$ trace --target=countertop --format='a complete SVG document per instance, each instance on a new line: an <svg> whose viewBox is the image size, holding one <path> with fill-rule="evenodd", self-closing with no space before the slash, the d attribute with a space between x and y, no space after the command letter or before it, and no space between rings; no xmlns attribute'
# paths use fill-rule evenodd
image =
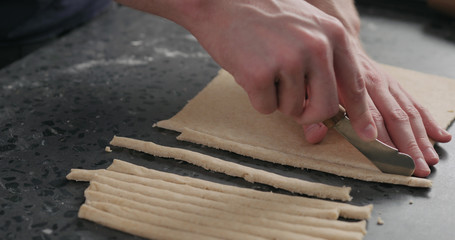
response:
<svg viewBox="0 0 455 240"><path fill-rule="evenodd" d="M89 184L65 180L65 175L73 168L95 169L108 167L114 157L156 169L243 187L284 192L259 184L252 184L240 179L211 172L179 161L154 157L128 150L116 149L110 154L103 150L114 135L119 135L154 141L161 144L186 148L244 164L268 169L279 174L336 185L352 186L353 204L374 204L373 215L369 222L366 240L381 239L452 239L455 213L455 141L437 146L442 161L434 168L430 178L434 186L430 190L363 182L314 171L296 169L259 161L233 154L175 140L177 133L152 127L153 123L173 116L215 76L219 67L199 45L192 35L182 28L167 20L123 7L116 7L103 15L0 71L0 239L140 239L78 218L77 211L84 200L83 191ZM368 53L379 62L455 79L455 22L430 13L422 14L362 6L360 11L363 24L361 36ZM386 222L382 226L375 224L379 215ZM452 126L449 130L454 135L455 130Z"/></svg>

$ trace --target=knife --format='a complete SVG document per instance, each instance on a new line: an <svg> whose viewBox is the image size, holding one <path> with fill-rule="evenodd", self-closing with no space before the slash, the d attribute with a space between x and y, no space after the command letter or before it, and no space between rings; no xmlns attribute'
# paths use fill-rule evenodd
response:
<svg viewBox="0 0 455 240"><path fill-rule="evenodd" d="M395 148L389 146L378 140L367 142L362 140L353 129L349 119L347 116L344 108L340 106L339 112L333 117L322 122L329 128L333 128L344 137L376 166L383 172L386 173L410 176L414 173L415 167L413 159L408 155L400 152Z"/></svg>

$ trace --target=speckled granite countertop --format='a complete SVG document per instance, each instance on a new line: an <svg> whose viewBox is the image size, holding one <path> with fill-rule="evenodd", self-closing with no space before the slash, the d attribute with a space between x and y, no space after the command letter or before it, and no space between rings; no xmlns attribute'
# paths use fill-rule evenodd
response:
<svg viewBox="0 0 455 240"><path fill-rule="evenodd" d="M129 235L77 218L78 207L84 202L83 191L88 184L66 181L65 176L71 168L106 168L116 158L157 169L239 186L268 190L273 190L265 186L214 173L177 161L152 157L131 151L118 149L111 153L104 152L104 148L115 134L154 141L166 145L183 147L244 164L270 169L281 174L337 185L348 185L353 187L354 204L375 203L373 215L368 225L368 234L365 239L452 239L455 210L455 143L440 144L438 150L442 160L433 171L434 188L428 190L369 183L346 179L319 172L294 169L253 160L248 158L175 140L176 133L151 127L154 122L170 117L177 112L214 77L219 68L196 42L194 38L183 29L168 21L126 8L116 8L44 48L0 71L0 239L138 239ZM361 7L362 35L367 51L380 62L434 74L455 78L455 39L454 24L429 17ZM382 227L375 224L378 215L386 222ZM455 134L453 126L449 132Z"/></svg>

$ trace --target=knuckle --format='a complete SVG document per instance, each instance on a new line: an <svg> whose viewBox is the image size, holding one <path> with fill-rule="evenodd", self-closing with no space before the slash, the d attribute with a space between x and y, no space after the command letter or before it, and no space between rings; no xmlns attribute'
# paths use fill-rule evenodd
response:
<svg viewBox="0 0 455 240"><path fill-rule="evenodd" d="M393 121L400 122L404 122L409 121L409 118L407 114L403 109L399 108L398 108L390 111L389 116L390 120Z"/></svg>
<svg viewBox="0 0 455 240"><path fill-rule="evenodd" d="M421 136L423 137L418 137L416 138L416 142L417 142L419 146L430 147L432 147L431 143L429 142L429 138L427 137Z"/></svg>
<svg viewBox="0 0 455 240"><path fill-rule="evenodd" d="M320 58L325 58L328 54L330 47L330 42L327 36L323 34L314 34L310 36L309 35L309 40L305 41L305 43L310 52L314 54Z"/></svg>
<svg viewBox="0 0 455 240"><path fill-rule="evenodd" d="M381 114L376 109L372 108L370 108L370 112L373 119L376 123L379 123L384 121L384 120Z"/></svg>
<svg viewBox="0 0 455 240"><path fill-rule="evenodd" d="M414 103L414 105L415 109L419 111L420 112L427 113L428 111L426 108L419 103Z"/></svg>
<svg viewBox="0 0 455 240"><path fill-rule="evenodd" d="M365 87L365 83L362 78L356 78L353 83L347 90L348 97L354 102L360 102L364 101L365 93L366 95Z"/></svg>
<svg viewBox="0 0 455 240"><path fill-rule="evenodd" d="M410 141L405 144L405 148L407 149L409 153L416 153L420 152L420 149L416 141L415 140L411 140L413 141ZM415 154L409 154L412 156Z"/></svg>
<svg viewBox="0 0 455 240"><path fill-rule="evenodd" d="M295 51L287 54L285 54L283 55L280 60L281 66L282 69L290 73L296 73L302 70L304 66L303 65L303 54L299 54L299 53Z"/></svg>
<svg viewBox="0 0 455 240"><path fill-rule="evenodd" d="M346 38L347 32L347 31L342 22L338 19L334 17L330 16L328 16L325 21L325 24L328 28L335 40L343 40Z"/></svg>
<svg viewBox="0 0 455 240"><path fill-rule="evenodd" d="M420 114L418 110L413 106L406 106L404 109L404 110L408 116L410 120L411 119L416 119L420 118Z"/></svg>
<svg viewBox="0 0 455 240"><path fill-rule="evenodd" d="M251 71L245 74L245 77L242 78L240 85L249 93L255 92L259 91L259 92L265 89L271 84L272 84L274 76L270 71L264 70L260 70L256 71Z"/></svg>
<svg viewBox="0 0 455 240"><path fill-rule="evenodd" d="M384 82L380 75L377 71L368 69L370 70L365 70L367 71L363 74L362 78L371 85L372 85L375 87L381 86L385 83Z"/></svg>

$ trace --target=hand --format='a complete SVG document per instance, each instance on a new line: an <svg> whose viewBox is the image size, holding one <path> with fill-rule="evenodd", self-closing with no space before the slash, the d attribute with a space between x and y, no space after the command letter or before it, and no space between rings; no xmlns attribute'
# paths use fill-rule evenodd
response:
<svg viewBox="0 0 455 240"><path fill-rule="evenodd" d="M213 1L205 7L198 19L189 22L184 26L190 30L212 57L225 69L231 73L239 84L245 89L254 108L260 112L266 114L278 110L292 117L301 124L308 124L323 121L338 112L339 96L343 99L354 128L361 138L367 141L375 139L377 135L374 121L369 111L368 98L363 79L359 77L357 58L352 48L352 40L341 23L337 19L326 14L305 1L300 0L266 1Z"/></svg>
<svg viewBox="0 0 455 240"><path fill-rule="evenodd" d="M358 44L353 48L358 57L359 69L359 74L364 81L368 92L368 103L378 130L378 139L383 142L393 147L397 147L399 151L409 154L414 159L416 166L415 176L424 177L430 175L430 170L428 166L438 163L439 158L430 141L429 138L439 142L447 142L451 140L451 135L437 125L429 112L424 108L414 99L393 79L380 69L380 67L372 60L367 55L362 48L358 36L358 31L360 24L355 8L351 0L336 1L332 0L321 1L313 0L307 0L328 14L334 16L342 22L352 37L357 39ZM322 123L317 123L304 126L305 136L308 141L312 143L318 143L323 139L328 129ZM339 102L343 102L342 98Z"/></svg>

